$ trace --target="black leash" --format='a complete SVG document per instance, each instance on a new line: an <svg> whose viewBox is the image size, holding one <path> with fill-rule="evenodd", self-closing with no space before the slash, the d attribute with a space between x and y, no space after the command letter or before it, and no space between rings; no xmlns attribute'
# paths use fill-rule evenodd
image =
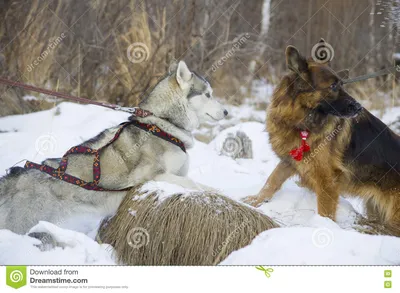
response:
<svg viewBox="0 0 400 293"><path fill-rule="evenodd" d="M356 82L373 78L390 74L396 74L396 72L400 72L400 65L396 65L398 66L389 67L373 73L360 76L353 78L345 79L340 82L343 84L347 84Z"/></svg>
<svg viewBox="0 0 400 293"><path fill-rule="evenodd" d="M17 82L0 77L0 84L2 84L10 86L17 87L30 91L32 91L52 96L77 102L82 102L86 104L91 104L104 107L115 110L120 111L127 112L137 117L141 117L144 118L153 114L149 111L145 110L138 107L123 107L118 105L102 102L96 101L81 97L74 96L64 93L58 92L37 87L29 85L19 82Z"/></svg>

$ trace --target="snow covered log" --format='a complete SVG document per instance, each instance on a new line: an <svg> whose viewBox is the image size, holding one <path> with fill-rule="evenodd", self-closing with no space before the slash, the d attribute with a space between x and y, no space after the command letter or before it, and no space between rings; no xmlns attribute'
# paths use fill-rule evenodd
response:
<svg viewBox="0 0 400 293"><path fill-rule="evenodd" d="M134 265L216 265L226 258L230 253L247 245L259 234L264 231L279 226L267 216L250 207L213 192L191 191L180 189L174 185L157 182L150 182L131 190L121 204L115 216L102 223L99 233L100 241L110 244L114 247L117 259L121 264Z"/></svg>

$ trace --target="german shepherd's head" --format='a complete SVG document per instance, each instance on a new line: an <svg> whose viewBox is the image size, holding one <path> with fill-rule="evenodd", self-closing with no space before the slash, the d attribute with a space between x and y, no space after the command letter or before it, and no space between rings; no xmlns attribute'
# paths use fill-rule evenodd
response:
<svg viewBox="0 0 400 293"><path fill-rule="evenodd" d="M289 98L293 113L296 112L296 116L302 120L301 124L306 124L305 127L310 128L325 122L329 117L350 118L357 116L362 109L361 105L343 89L341 81L344 76L348 72L344 71L335 73L330 67L329 62L325 63L320 63L315 61L311 58L305 59L294 46L288 46L286 50L286 59L287 67L291 70L290 74L284 77L281 83L278 87L274 96L280 106L287 104Z"/></svg>

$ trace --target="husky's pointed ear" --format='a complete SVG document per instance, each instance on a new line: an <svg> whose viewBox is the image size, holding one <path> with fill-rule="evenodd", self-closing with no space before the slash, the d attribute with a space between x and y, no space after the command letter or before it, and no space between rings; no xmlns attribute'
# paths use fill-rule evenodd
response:
<svg viewBox="0 0 400 293"><path fill-rule="evenodd" d="M346 69L336 72L336 74L339 78L343 80L344 79L348 79L350 75L349 73L349 69Z"/></svg>
<svg viewBox="0 0 400 293"><path fill-rule="evenodd" d="M306 71L308 67L306 59L304 58L294 46L288 46L286 49L286 63L288 68L293 71L299 74L300 73Z"/></svg>
<svg viewBox="0 0 400 293"><path fill-rule="evenodd" d="M180 61L177 67L176 78L179 85L182 89L186 87L186 85L192 78L192 73L188 68L185 62L184 61Z"/></svg>

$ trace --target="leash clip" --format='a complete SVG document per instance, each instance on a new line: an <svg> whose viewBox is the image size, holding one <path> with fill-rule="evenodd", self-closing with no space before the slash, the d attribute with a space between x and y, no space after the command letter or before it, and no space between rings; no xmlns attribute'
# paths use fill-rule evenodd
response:
<svg viewBox="0 0 400 293"><path fill-rule="evenodd" d="M117 105L114 108L114 110L127 112L137 117L145 118L145 117L153 115L151 112L137 107L124 107Z"/></svg>
<svg viewBox="0 0 400 293"><path fill-rule="evenodd" d="M135 114L136 112L136 108L133 108L125 107L117 105L114 109L120 111L129 112L127 113Z"/></svg>

